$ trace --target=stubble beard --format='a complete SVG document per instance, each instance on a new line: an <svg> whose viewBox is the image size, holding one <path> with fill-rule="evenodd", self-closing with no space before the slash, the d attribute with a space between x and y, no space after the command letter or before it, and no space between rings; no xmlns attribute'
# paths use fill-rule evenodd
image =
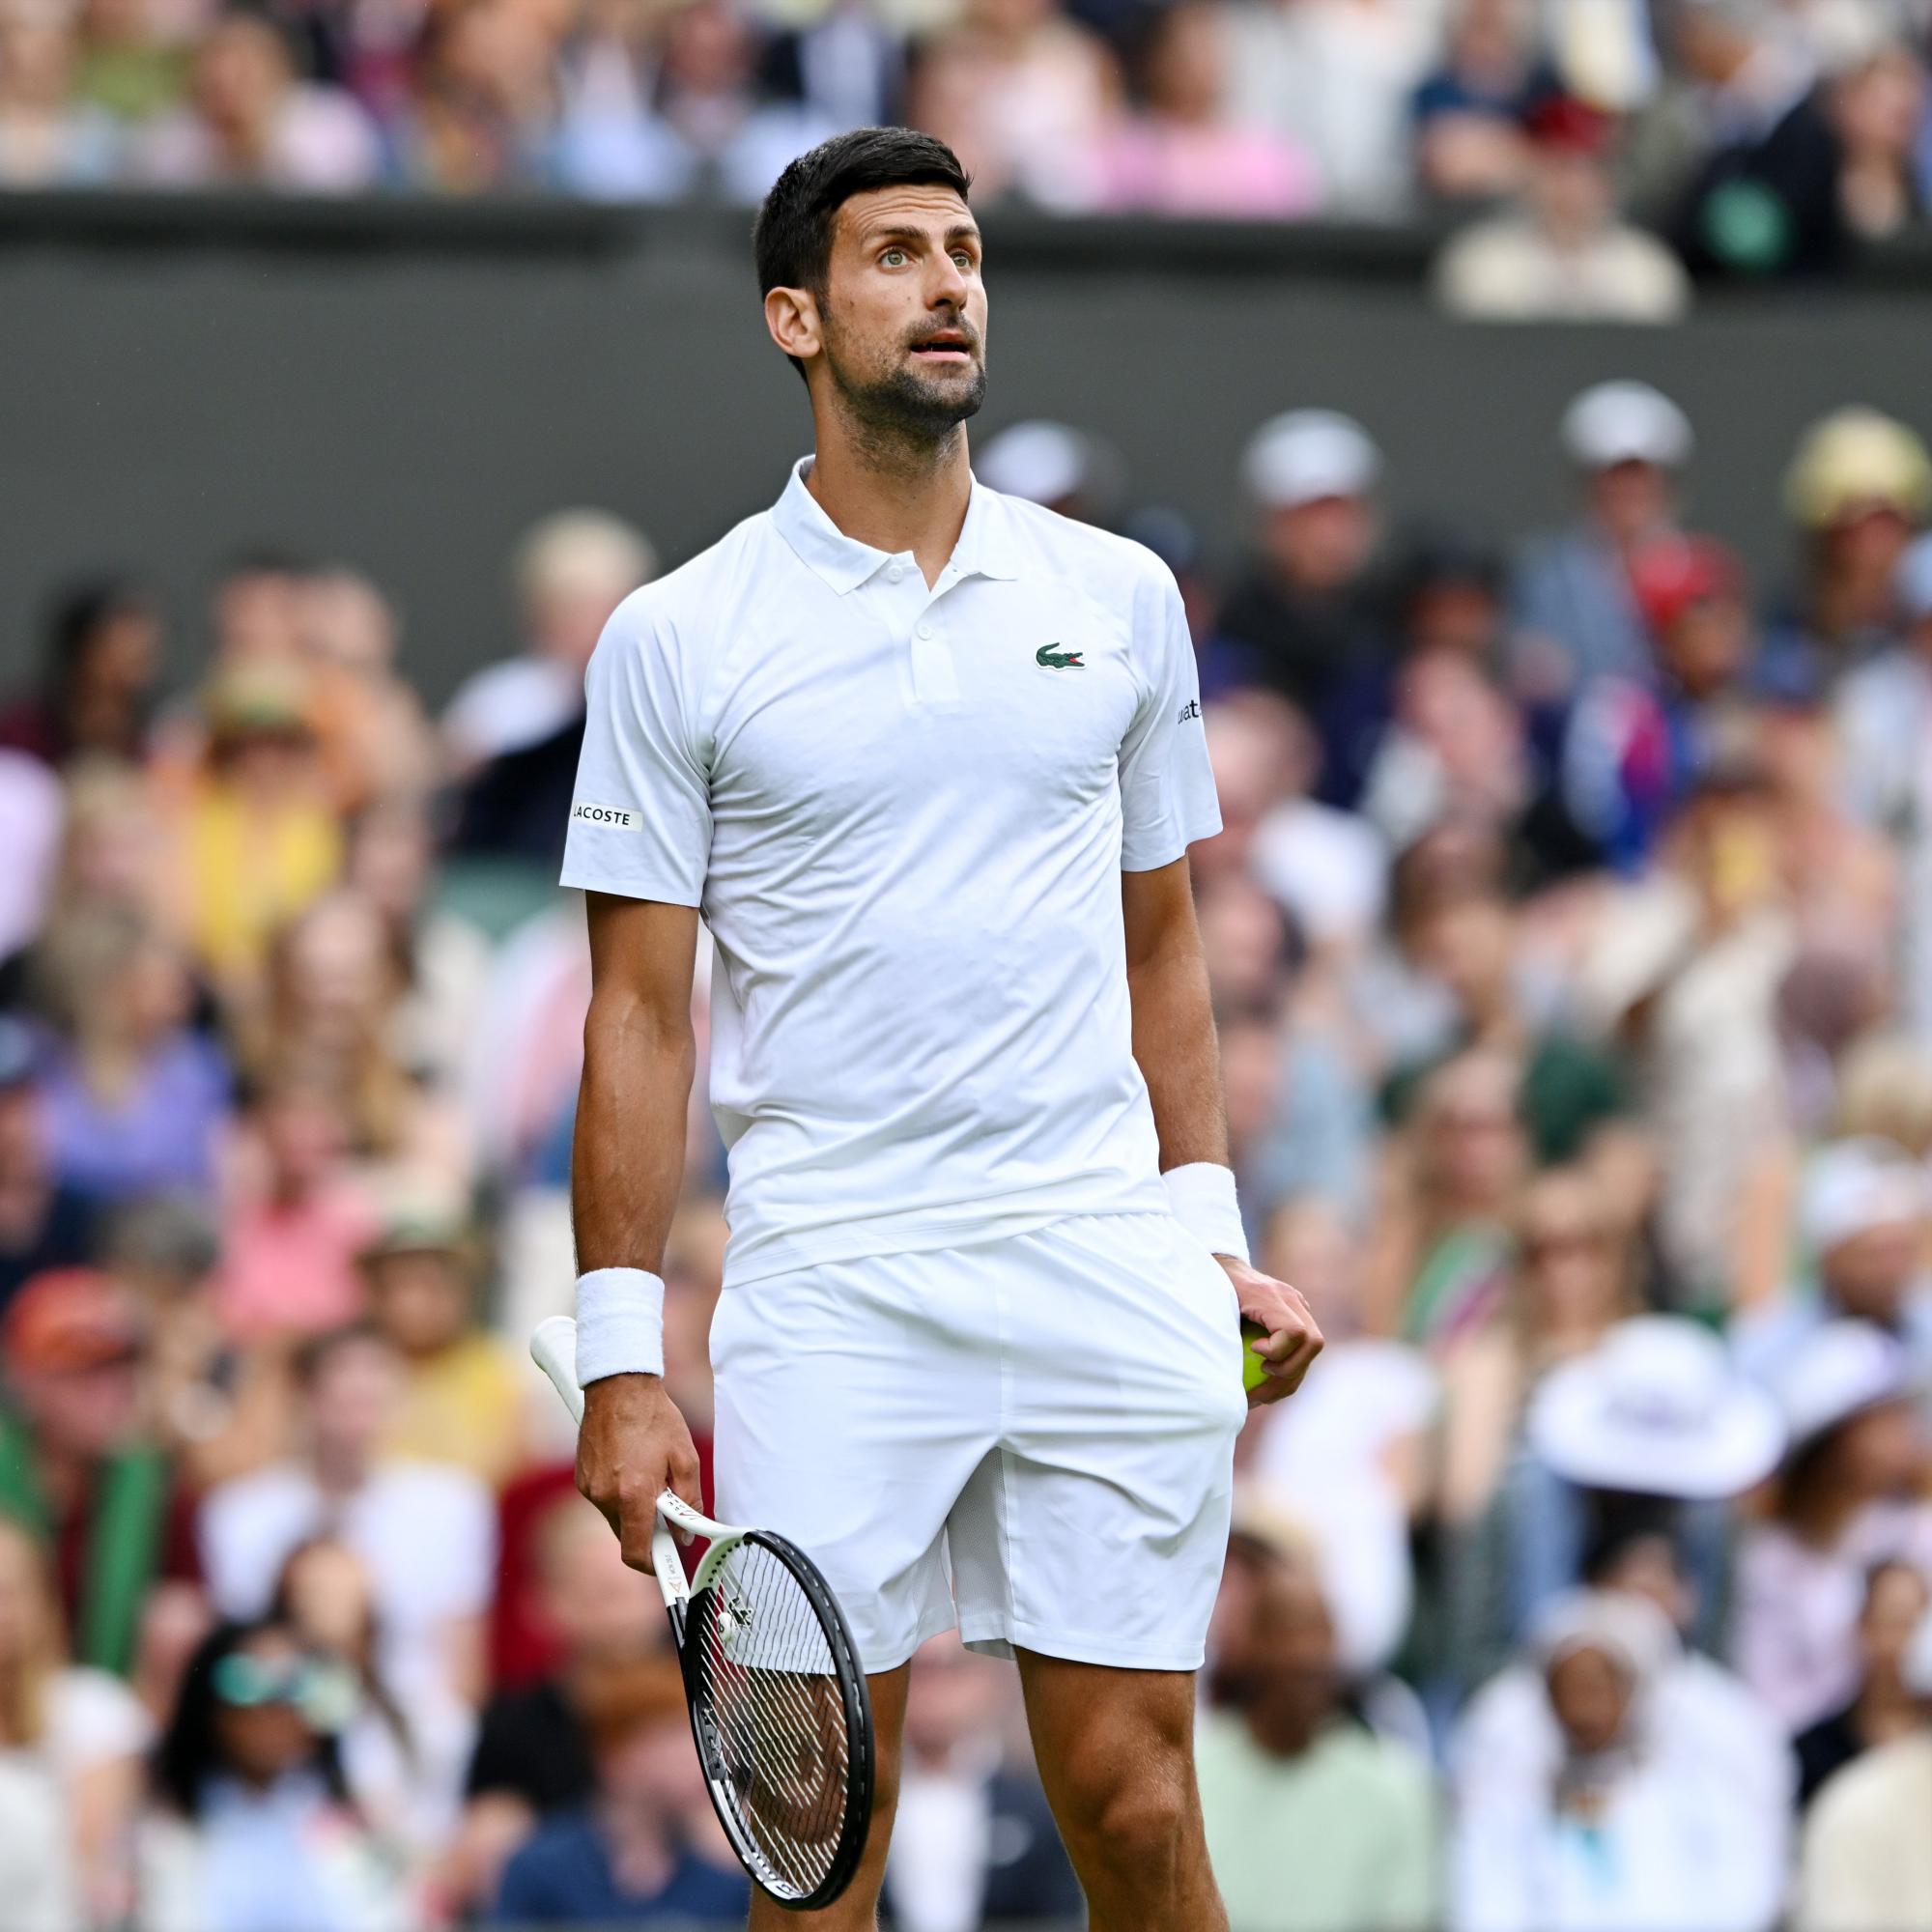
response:
<svg viewBox="0 0 1932 1932"><path fill-rule="evenodd" d="M857 443L884 467L929 467L951 453L962 424L981 409L987 388L983 362L974 362L968 380L940 385L899 360L879 374L855 367L838 353L834 330L827 328L827 366L841 412L853 428Z"/></svg>

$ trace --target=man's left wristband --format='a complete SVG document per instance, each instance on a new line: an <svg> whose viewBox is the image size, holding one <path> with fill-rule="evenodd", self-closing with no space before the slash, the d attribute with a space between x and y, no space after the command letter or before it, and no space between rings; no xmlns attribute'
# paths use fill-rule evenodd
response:
<svg viewBox="0 0 1932 1932"><path fill-rule="evenodd" d="M664 1375L663 1331L664 1282L660 1276L640 1268L613 1267L588 1271L578 1278L576 1289L577 1351L576 1370L579 1388L586 1388L594 1381L621 1374Z"/></svg>

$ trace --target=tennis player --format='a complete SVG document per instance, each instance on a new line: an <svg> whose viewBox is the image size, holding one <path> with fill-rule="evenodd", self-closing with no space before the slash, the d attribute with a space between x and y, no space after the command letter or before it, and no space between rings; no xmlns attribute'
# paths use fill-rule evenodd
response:
<svg viewBox="0 0 1932 1932"><path fill-rule="evenodd" d="M579 1376L586 1394L578 1480L645 1569L658 1491L699 1501L692 1438L662 1383L660 1255L680 1185L695 1042L690 995L700 913L713 935L711 1097L730 1158L725 1288L714 1324L718 1515L788 1534L823 1567L855 1629L881 1733L878 1806L865 1865L844 1899L808 1921L840 1929L875 1924L911 1653L954 1623L974 1648L1017 1658L1041 1776L1099 1932L1204 1932L1226 1924L1205 1854L1190 1747L1196 1671L1227 1542L1233 1443L1246 1408L1239 1317L1265 1330L1264 1402L1291 1393L1322 1345L1301 1295L1250 1266L1228 1157L1218 1061L1185 851L1219 827L1188 631L1174 578L1149 551L977 484L963 428L985 395L986 287L965 173L945 145L909 130L860 129L790 164L759 213L754 246L768 332L806 381L815 440L773 506L619 607L595 652L563 882L588 892L593 987L574 1161ZM760 1896L753 1927L798 1922Z"/></svg>

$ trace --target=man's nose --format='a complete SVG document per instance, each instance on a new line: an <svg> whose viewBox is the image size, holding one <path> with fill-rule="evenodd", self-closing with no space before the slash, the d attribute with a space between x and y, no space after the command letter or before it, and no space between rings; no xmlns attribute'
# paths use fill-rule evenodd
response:
<svg viewBox="0 0 1932 1932"><path fill-rule="evenodd" d="M948 253L939 257L935 274L928 291L928 306L935 307L949 305L963 311L968 294L968 286L965 274L952 254Z"/></svg>

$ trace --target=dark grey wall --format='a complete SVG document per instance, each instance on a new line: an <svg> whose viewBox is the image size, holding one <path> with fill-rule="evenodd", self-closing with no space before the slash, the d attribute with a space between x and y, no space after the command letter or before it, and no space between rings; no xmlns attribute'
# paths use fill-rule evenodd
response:
<svg viewBox="0 0 1932 1932"><path fill-rule="evenodd" d="M0 208L0 677L20 675L45 594L71 572L128 564L160 580L191 661L207 572L231 548L267 540L358 562L404 607L410 668L433 693L512 643L503 582L505 551L526 521L564 502L604 503L637 519L674 561L769 499L809 437L802 388L764 341L738 216L526 208L430 211L67 201ZM1451 516L1489 533L1518 532L1561 515L1566 489L1551 432L1564 399L1587 381L1629 373L1654 379L1686 403L1704 436L1694 476L1695 515L1774 570L1779 555L1778 478L1795 434L1810 416L1851 398L1897 411L1932 433L1932 294L1917 272L1871 281L1853 291L1728 298L1674 331L1458 327L1432 316L1419 290L1424 254L1416 242L1230 230L1218 234L1013 219L990 224L992 393L983 427L1043 412L1104 430L1126 456L1134 497L1176 502L1228 549L1240 535L1233 468L1246 432L1269 411L1314 402L1357 412L1387 447L1395 512Z"/></svg>

